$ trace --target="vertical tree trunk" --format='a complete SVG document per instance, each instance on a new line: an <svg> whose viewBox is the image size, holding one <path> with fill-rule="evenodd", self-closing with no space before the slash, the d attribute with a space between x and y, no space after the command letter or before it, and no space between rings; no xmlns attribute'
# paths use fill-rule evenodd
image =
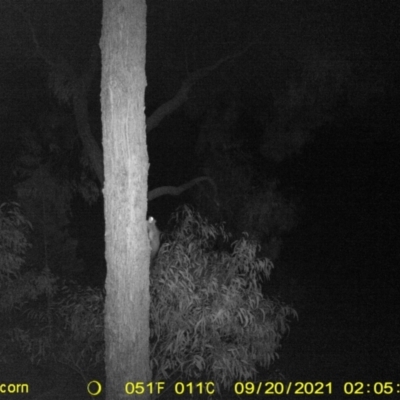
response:
<svg viewBox="0 0 400 400"><path fill-rule="evenodd" d="M106 257L107 265L105 319L106 363L107 384L106 391L107 399L115 400L130 397L125 391L134 389L127 382L149 382L151 378L149 362L149 246L146 221L147 199L148 158L145 133L144 96L146 83L145 68L146 24L146 0L103 0L103 28L101 41L102 57L102 111L105 183L104 188L106 235ZM149 398L142 394L141 399Z"/></svg>

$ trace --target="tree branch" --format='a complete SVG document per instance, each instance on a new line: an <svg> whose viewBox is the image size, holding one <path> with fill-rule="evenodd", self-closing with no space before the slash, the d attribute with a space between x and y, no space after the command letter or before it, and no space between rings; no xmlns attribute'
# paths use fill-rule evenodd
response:
<svg viewBox="0 0 400 400"><path fill-rule="evenodd" d="M213 65L200 69L190 74L183 82L180 88L174 97L157 108L150 117L147 118L146 123L147 128L146 129L148 133L157 127L164 118L176 110L187 101L188 94L194 84L208 75L214 70L218 68L223 64L244 54L249 49L252 44L251 43L242 50L232 55L229 55L219 60Z"/></svg>
<svg viewBox="0 0 400 400"><path fill-rule="evenodd" d="M217 187L214 181L208 177L204 176L202 177L195 178L188 182L178 187L170 186L165 186L156 188L148 192L148 201L154 200L154 199L164 195L170 195L177 196L194 186L200 182L204 181L208 181L212 185L214 192L215 199L217 199Z"/></svg>

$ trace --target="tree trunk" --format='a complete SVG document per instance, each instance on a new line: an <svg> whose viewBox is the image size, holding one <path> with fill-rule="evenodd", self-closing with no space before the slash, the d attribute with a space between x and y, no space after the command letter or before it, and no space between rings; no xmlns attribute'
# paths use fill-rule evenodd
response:
<svg viewBox="0 0 400 400"><path fill-rule="evenodd" d="M101 41L102 59L102 109L104 164L104 194L106 231L105 236L107 269L105 315L105 328L106 398L114 400L130 397L135 386L128 383L150 382L151 376L149 361L149 258L150 254L146 220L147 200L148 158L145 133L144 96L146 83L145 68L146 24L146 0L103 0L103 28ZM143 394L141 399L149 398L149 394Z"/></svg>

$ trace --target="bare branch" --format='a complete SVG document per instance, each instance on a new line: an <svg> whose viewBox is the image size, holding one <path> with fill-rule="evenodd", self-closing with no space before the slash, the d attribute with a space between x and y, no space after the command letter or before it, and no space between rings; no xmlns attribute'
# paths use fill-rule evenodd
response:
<svg viewBox="0 0 400 400"><path fill-rule="evenodd" d="M232 55L229 55L219 60L213 65L200 69L190 74L183 82L180 88L174 97L160 106L146 121L147 128L146 129L148 133L158 126L165 117L179 108L187 100L189 92L194 84L208 75L214 70L218 68L223 64L244 54L249 49L252 44L248 44L243 50Z"/></svg>
<svg viewBox="0 0 400 400"><path fill-rule="evenodd" d="M170 186L164 186L156 188L148 192L148 202L164 195L169 195L178 196L183 192L194 186L200 182L204 181L208 181L212 186L214 191L215 199L217 198L217 188L215 182L209 177L204 176L202 177L195 178L188 182L178 187Z"/></svg>

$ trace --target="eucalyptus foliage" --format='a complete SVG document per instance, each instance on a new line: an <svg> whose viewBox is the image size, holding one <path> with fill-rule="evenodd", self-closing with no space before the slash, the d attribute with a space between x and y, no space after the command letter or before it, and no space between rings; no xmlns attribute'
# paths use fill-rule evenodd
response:
<svg viewBox="0 0 400 400"><path fill-rule="evenodd" d="M39 364L45 361L53 360L67 365L79 373L85 378L85 374L101 363L104 358L104 339L103 335L104 327L104 293L98 288L83 287L72 281L54 284L54 298L52 304L52 329L48 330L50 322L47 316L47 310L40 301L29 304L24 310L24 314L29 322L29 329L14 328L12 335L12 340L19 344L23 351L27 353L32 363Z"/></svg>
<svg viewBox="0 0 400 400"><path fill-rule="evenodd" d="M233 243L231 251L219 251L218 246L222 239L227 241L227 235L223 227L210 225L196 213L185 207L177 216L180 226L161 247L156 265L151 274L152 279L151 292L152 297L151 312L151 363L154 373L154 380L163 379L179 376L189 380L203 379L211 380L226 389L236 380L255 380L258 366L267 367L276 359L281 340L288 329L288 321L290 317L297 317L295 310L275 300L263 297L261 284L264 279L268 279L273 266L271 260L257 258L257 244L248 240L246 236Z"/></svg>

